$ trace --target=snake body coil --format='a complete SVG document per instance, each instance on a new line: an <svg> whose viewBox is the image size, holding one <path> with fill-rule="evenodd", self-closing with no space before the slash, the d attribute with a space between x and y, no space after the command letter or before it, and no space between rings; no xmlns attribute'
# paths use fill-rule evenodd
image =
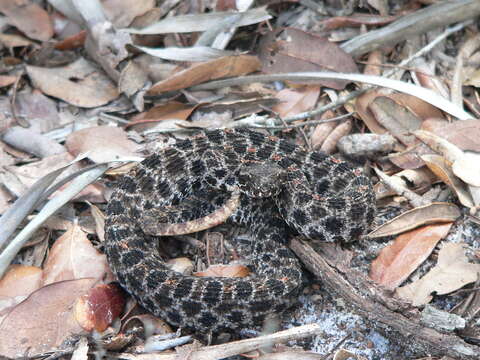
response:
<svg viewBox="0 0 480 360"><path fill-rule="evenodd" d="M309 152L284 140L245 129L205 131L189 139L181 140L149 157L123 177L114 191L107 208L106 231L106 252L109 262L121 285L147 309L172 324L183 328L216 332L251 326L260 323L268 314L280 312L292 304L302 284L302 273L299 262L286 245L290 231L320 241L351 241L361 236L372 222L375 212L375 199L370 181L359 169L355 169L345 162L319 152ZM233 192L239 194L240 207L230 216L230 221L248 227L253 239L250 245L250 259L255 275L247 278L223 278L184 276L169 269L154 248L159 235L174 233L187 223L222 210Z"/></svg>

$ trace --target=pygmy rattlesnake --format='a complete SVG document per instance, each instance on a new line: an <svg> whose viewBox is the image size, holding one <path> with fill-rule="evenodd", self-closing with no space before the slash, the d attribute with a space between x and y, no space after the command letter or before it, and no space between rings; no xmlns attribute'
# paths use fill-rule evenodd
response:
<svg viewBox="0 0 480 360"><path fill-rule="evenodd" d="M309 152L284 140L245 129L205 131L187 140L180 140L147 158L120 180L112 195L107 208L106 231L106 252L109 262L121 285L147 309L172 324L184 328L216 332L251 326L260 322L269 314L282 311L292 303L302 284L302 274L299 261L287 247L289 231L320 241L352 241L364 233L373 220L375 211L375 198L370 181L359 169L355 169L345 162L319 152ZM250 258L255 275L247 278L223 278L184 276L169 269L154 248L157 236L167 234L172 223L181 228L184 224L222 210L231 198L231 193L239 194L240 205L229 220L247 227L253 238Z"/></svg>

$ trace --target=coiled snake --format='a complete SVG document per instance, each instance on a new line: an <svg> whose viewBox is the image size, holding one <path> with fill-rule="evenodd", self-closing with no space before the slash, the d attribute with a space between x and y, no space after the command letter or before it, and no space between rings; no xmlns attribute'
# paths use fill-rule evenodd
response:
<svg viewBox="0 0 480 360"><path fill-rule="evenodd" d="M228 331L260 323L267 315L283 311L295 301L295 297L302 285L302 273L299 261L287 247L288 235L293 232L306 237L323 241L351 241L361 236L372 222L375 212L375 199L370 181L359 169L355 169L345 162L319 152L309 152L284 140L245 129L205 131L189 139L181 140L147 158L119 180L107 208L105 248L108 260L121 285L148 310L172 324L183 328L213 332ZM155 242L159 235L188 232L191 225L206 223L210 226L236 199L240 204L228 220L246 227L251 232L250 259L255 275L245 278L224 278L184 276L169 269L155 249Z"/></svg>

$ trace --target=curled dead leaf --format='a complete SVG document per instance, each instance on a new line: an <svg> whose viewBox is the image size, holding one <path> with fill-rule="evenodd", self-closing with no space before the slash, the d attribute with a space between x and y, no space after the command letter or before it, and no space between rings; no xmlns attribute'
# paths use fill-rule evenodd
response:
<svg viewBox="0 0 480 360"><path fill-rule="evenodd" d="M421 156L421 158L426 164L431 171L446 184L452 188L455 192L461 204L465 206L470 208L474 206L473 200L466 186L462 181L457 178L453 172L449 163L442 156L434 154L429 154Z"/></svg>
<svg viewBox="0 0 480 360"><path fill-rule="evenodd" d="M248 276L250 272L246 266L240 265L213 265L208 267L205 271L199 272L194 273L195 276L208 277L244 277Z"/></svg>
<svg viewBox="0 0 480 360"><path fill-rule="evenodd" d="M393 290L401 284L430 254L438 242L447 235L453 223L446 223L426 226L406 232L399 236L389 245L382 249L378 257L372 263L369 275L372 280L390 290Z"/></svg>
<svg viewBox="0 0 480 360"><path fill-rule="evenodd" d="M71 224L69 230L56 240L51 249L44 268L44 275L43 280L44 284L48 284L64 280L87 278L103 279L109 270L105 255L99 253L88 239L86 235L77 224ZM89 267L84 265L89 263Z"/></svg>
<svg viewBox="0 0 480 360"><path fill-rule="evenodd" d="M404 213L385 223L367 235L374 238L395 235L415 228L422 225L440 223L450 222L454 221L461 216L461 212L455 204L447 203L434 203L424 206L415 208Z"/></svg>
<svg viewBox="0 0 480 360"><path fill-rule="evenodd" d="M83 331L74 318L72 312L72 307L75 301L92 287L96 280L89 278L59 282L42 287L34 292L26 299L11 310L0 324L0 355L15 358L24 357L27 352L31 356L44 353L56 349L69 337L74 334L79 334ZM19 324L28 324L28 326L19 326Z"/></svg>
<svg viewBox="0 0 480 360"><path fill-rule="evenodd" d="M426 275L410 284L397 289L396 294L403 299L411 302L414 306L418 306L426 304L432 299L431 293L435 292L440 295L449 293L477 280L480 269L480 264L469 263L464 248L465 244L461 243L445 243L439 251L437 265L429 271Z"/></svg>
<svg viewBox="0 0 480 360"><path fill-rule="evenodd" d="M186 88L203 82L221 78L245 75L259 69L261 64L257 57L249 55L240 55L236 56L228 56L202 63L196 64L182 71L176 73L164 80L158 82L151 87L148 92L149 95L157 95L163 92L178 90Z"/></svg>
<svg viewBox="0 0 480 360"><path fill-rule="evenodd" d="M101 72L84 59L80 59L64 67L48 68L33 66L26 66L27 72L32 81L36 87L46 94L63 100L73 105L81 107L89 108L101 106L118 97L118 91L111 81Z"/></svg>

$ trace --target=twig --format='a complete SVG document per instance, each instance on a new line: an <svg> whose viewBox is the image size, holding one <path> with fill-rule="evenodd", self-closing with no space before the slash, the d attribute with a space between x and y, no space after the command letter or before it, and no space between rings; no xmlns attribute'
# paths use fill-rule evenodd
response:
<svg viewBox="0 0 480 360"><path fill-rule="evenodd" d="M393 329L406 339L411 339L413 335L416 342L425 349L425 352L431 355L448 356L458 359L471 360L480 358L480 348L466 343L458 336L451 334L443 334L420 323L419 319L407 317L401 313L408 313L406 304L393 298L389 294L385 294L370 280L361 272L345 266L336 268L328 262L328 259L321 255L309 245L294 238L289 246L302 261L306 268L316 275L333 293L338 295L343 299L361 316L375 323L385 324ZM335 248L337 259L342 257L342 250Z"/></svg>
<svg viewBox="0 0 480 360"><path fill-rule="evenodd" d="M228 343L220 345L208 346L191 351L188 358L190 360L212 360L221 359L255 350L267 344L271 344L282 343L307 337L316 335L322 332L319 324L310 324L293 328L268 335ZM152 354L142 354L136 355L124 353L118 354L118 358L135 360L152 359ZM154 359L161 360L178 360L178 354L157 354Z"/></svg>
<svg viewBox="0 0 480 360"><path fill-rule="evenodd" d="M315 120L311 120L291 125L279 126L252 126L252 127L260 129L274 130L278 130L294 128L302 127L307 126L313 126L324 123L333 122L345 119L354 115L353 111L350 113L344 114L342 115L327 119ZM283 119L286 124L288 122L284 119Z"/></svg>
<svg viewBox="0 0 480 360"><path fill-rule="evenodd" d="M235 78L223 80L219 80L195 86L190 88L192 90L208 90L235 85L243 85L258 82L289 81L307 81L329 79L338 79L364 83L372 85L390 88L397 91L415 96L448 113L462 120L470 119L471 115L432 90L406 82L382 77L352 73L318 72L294 72L288 73L262 75L258 75L242 76Z"/></svg>
<svg viewBox="0 0 480 360"><path fill-rule="evenodd" d="M407 15L388 25L379 29L357 36L341 45L342 49L353 56L358 56L372 51L386 45L392 45L416 35L421 34L436 28L458 22L460 22L477 17L480 13L480 8L478 0L458 0L454 1L443 1Z"/></svg>

